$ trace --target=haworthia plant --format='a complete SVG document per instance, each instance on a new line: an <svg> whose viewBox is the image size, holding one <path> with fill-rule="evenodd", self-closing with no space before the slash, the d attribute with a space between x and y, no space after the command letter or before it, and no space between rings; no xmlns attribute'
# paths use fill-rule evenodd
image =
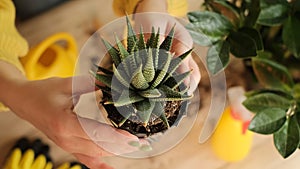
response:
<svg viewBox="0 0 300 169"><path fill-rule="evenodd" d="M113 104L119 110L125 110L122 108L127 107L125 112L120 112L123 116L124 119L118 124L114 124L119 127L123 125L125 121L133 115L140 118L139 119L144 126L148 124L150 117L156 117L161 119L168 128L170 126L164 112L164 106L166 101L183 101L191 98L193 96L187 94L187 87L183 83L185 78L190 75L191 71L180 73L175 71L182 62L192 51L192 49L177 57L173 57L175 54L170 51L172 46L175 30L175 25L171 30L161 44L160 46L159 43L160 33L153 28L149 38L146 42L142 26L138 35L134 31L128 17L126 18L127 30L127 47L116 37L116 45L114 46L104 39L102 40L113 62L112 71L98 66L97 71L92 73L96 80L104 84L106 86L97 86L108 95L109 99L103 102L103 104Z"/></svg>

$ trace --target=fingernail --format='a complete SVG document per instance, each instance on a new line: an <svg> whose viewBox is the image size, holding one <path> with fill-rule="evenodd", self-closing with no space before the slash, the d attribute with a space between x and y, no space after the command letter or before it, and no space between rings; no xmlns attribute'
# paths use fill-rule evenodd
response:
<svg viewBox="0 0 300 169"><path fill-rule="evenodd" d="M142 151L151 151L152 149L153 148L149 145L142 145L142 147L141 145L139 149Z"/></svg>
<svg viewBox="0 0 300 169"><path fill-rule="evenodd" d="M137 141L132 141L128 142L129 145L135 147L139 147L140 145L141 144Z"/></svg>

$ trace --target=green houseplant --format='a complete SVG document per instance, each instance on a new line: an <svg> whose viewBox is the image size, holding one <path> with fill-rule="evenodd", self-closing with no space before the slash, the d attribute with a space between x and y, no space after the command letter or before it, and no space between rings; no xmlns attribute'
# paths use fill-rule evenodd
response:
<svg viewBox="0 0 300 169"><path fill-rule="evenodd" d="M175 30L175 25L171 30L161 44L159 44L159 28L156 33L153 27L152 32L148 40L146 42L142 27L138 35L135 33L128 17L126 17L127 31L127 36L125 41L121 41L115 36L116 42L115 46L102 38L102 41L112 62L111 68L105 68L97 65L97 71L91 71L96 80L96 86L103 91L103 98L99 104L106 109L107 117L114 127L126 130L135 135L141 138L147 137L156 133L163 132L170 128L170 126L176 125L185 114L186 101L193 96L187 94L188 87L182 82L191 72L178 73L176 70L182 62L192 51L192 48L181 55L175 58L169 49L171 49ZM122 44L126 41L126 45Z"/></svg>
<svg viewBox="0 0 300 169"><path fill-rule="evenodd" d="M247 93L247 98L244 102L245 107L256 114L250 124L248 129L261 134L273 134L274 145L281 155L285 158L289 156L300 146L300 75L299 77L300 68L300 1L294 0L234 0L230 1L224 0L205 0L203 4L203 10L190 12L187 14L190 22L187 26L195 42L201 45L209 47L207 55L207 65L210 73L215 74L224 69L230 61L230 53L234 57L243 59L244 64L254 75L254 79L260 84L260 88L255 88Z"/></svg>

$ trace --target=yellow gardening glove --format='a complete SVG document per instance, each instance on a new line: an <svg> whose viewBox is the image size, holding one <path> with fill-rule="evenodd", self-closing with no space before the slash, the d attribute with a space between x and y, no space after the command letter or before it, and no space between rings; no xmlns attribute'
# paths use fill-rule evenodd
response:
<svg viewBox="0 0 300 169"><path fill-rule="evenodd" d="M52 169L53 165L50 158L49 157L48 151L49 149L47 145L43 144L40 140L35 140L31 145L30 143L27 139L23 138L17 142L12 150L9 155L4 166L4 169Z"/></svg>
<svg viewBox="0 0 300 169"><path fill-rule="evenodd" d="M13 0L0 0L0 59L7 61L18 67L22 71L22 67L18 59L18 57L26 55L28 51L28 44L26 40L20 35L15 26L15 13L16 13L14 5L12 1Z"/></svg>
<svg viewBox="0 0 300 169"><path fill-rule="evenodd" d="M18 68L21 72L24 72L23 68L19 60L19 57L22 56L26 55L28 51L28 44L26 40L20 35L15 26L15 13L16 13L14 5L12 1L13 0L0 0L0 60L2 60L12 64ZM1 102L0 104L0 112L3 111L7 111L8 109Z"/></svg>
<svg viewBox="0 0 300 169"><path fill-rule="evenodd" d="M87 167L82 164L76 162L72 162L70 163L71 162L67 162L63 164L58 167L57 169L89 169Z"/></svg>

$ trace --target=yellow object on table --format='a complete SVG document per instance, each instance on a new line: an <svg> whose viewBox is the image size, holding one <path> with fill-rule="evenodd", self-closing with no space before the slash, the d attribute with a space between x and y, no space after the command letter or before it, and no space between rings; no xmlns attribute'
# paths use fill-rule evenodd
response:
<svg viewBox="0 0 300 169"><path fill-rule="evenodd" d="M215 132L212 136L211 141L212 148L216 155L221 159L230 162L234 162L239 161L245 158L248 154L251 148L253 137L253 133L248 130L248 126L252 117L250 112L241 104L245 99L244 92L243 88L239 87L233 87L228 90L228 94L230 105L226 108L218 125Z"/></svg>
<svg viewBox="0 0 300 169"><path fill-rule="evenodd" d="M68 77L74 75L74 71L78 53L76 43L74 39L70 34L66 33L57 33L47 38L39 44L31 49L25 57L21 58L21 62L24 68L26 76L30 80L38 80L47 78L52 77Z"/></svg>

